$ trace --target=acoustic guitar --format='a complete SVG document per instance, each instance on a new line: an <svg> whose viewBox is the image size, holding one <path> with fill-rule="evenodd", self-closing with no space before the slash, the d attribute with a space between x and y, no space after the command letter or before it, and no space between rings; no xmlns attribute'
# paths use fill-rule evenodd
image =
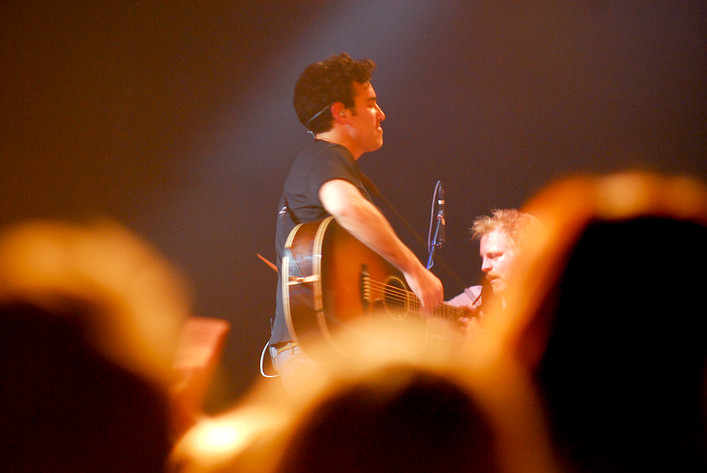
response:
<svg viewBox="0 0 707 473"><path fill-rule="evenodd" d="M340 352L349 355L355 347L345 346L350 337L343 336L353 321L362 317L385 317L401 323L433 317L456 321L463 317L471 317L470 309L442 304L431 315L422 314L420 301L408 287L402 275L396 268L341 227L331 216L323 220L297 225L290 233L286 242L281 271L284 311L289 330L295 341L311 356L307 350L323 342L327 343Z"/></svg>

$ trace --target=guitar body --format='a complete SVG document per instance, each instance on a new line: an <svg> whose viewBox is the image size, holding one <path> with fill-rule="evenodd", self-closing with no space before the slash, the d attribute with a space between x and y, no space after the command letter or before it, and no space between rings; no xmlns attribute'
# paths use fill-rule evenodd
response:
<svg viewBox="0 0 707 473"><path fill-rule="evenodd" d="M403 277L397 269L338 225L332 217L320 221L300 224L291 231L285 246L285 255L282 261L282 283L284 311L290 333L305 352L324 341L343 354L351 354L356 346L345 346L352 339L350 331L351 322L359 318L384 317L403 323L412 320L426 319L419 312L420 302L407 287ZM451 308L457 318L463 309Z"/></svg>

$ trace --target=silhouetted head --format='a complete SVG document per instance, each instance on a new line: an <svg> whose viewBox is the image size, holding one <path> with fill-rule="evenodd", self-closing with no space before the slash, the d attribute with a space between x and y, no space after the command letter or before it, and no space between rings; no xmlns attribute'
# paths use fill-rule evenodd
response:
<svg viewBox="0 0 707 473"><path fill-rule="evenodd" d="M149 247L120 226L110 223L82 225L53 221L36 221L13 226L0 233L0 401L2 409L0 436L0 461L3 471L96 472L162 472L171 446L170 431L171 423L168 387L172 375L171 362L177 333L188 310L184 287L176 273Z"/></svg>
<svg viewBox="0 0 707 473"><path fill-rule="evenodd" d="M568 470L581 472L630 471L635 472L706 471L707 420L705 374L707 345L704 340L701 293L703 280L697 272L707 264L707 190L698 180L636 173L598 177L580 177L556 183L533 198L525 208L543 221L543 229L535 236L506 300L509 307L501 321L497 319L476 355L494 363L515 365L531 381L544 401L556 454L562 457Z"/></svg>

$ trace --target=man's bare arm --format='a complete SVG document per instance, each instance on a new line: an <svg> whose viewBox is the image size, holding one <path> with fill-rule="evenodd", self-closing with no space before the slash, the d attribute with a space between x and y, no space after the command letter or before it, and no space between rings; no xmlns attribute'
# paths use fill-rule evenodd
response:
<svg viewBox="0 0 707 473"><path fill-rule="evenodd" d="M436 276L425 268L411 250L398 238L390 224L382 213L370 202L363 197L357 188L345 180L337 179L325 182L319 190L319 198L325 210L333 216L340 225L367 246L387 260L402 272L411 289L418 297L426 310L433 310L444 298L442 283Z"/></svg>

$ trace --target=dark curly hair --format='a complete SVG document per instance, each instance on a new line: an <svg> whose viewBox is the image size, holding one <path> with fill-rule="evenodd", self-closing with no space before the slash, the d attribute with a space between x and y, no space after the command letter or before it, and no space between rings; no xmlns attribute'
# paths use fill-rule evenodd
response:
<svg viewBox="0 0 707 473"><path fill-rule="evenodd" d="M362 83L369 82L376 67L374 60L365 59L353 60L346 52L338 55L333 55L321 62L310 64L302 73L296 82L293 103L299 120L306 128L314 133L319 133L331 129L333 117L328 107L336 102L342 102L348 109L354 106L353 82Z"/></svg>

